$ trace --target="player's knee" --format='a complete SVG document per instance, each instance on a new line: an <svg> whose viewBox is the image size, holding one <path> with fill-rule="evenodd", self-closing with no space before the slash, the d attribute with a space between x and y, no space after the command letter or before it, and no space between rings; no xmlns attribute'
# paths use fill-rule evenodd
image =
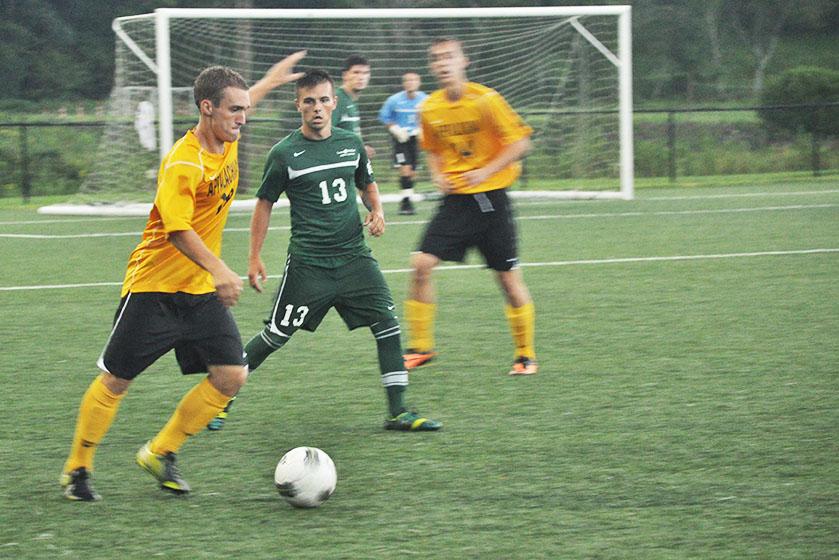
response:
<svg viewBox="0 0 839 560"><path fill-rule="evenodd" d="M509 271L498 271L498 277L499 283L505 295L507 300L513 307L517 307L527 304L530 300L530 295L519 269L514 269Z"/></svg>
<svg viewBox="0 0 839 560"><path fill-rule="evenodd" d="M101 376L102 382L110 392L116 395L120 395L126 392L131 383L132 380L120 378L108 372L102 371Z"/></svg>
<svg viewBox="0 0 839 560"><path fill-rule="evenodd" d="M235 369L231 374L230 379L232 384L236 386L236 391L237 393L246 382L248 377L248 369L247 365Z"/></svg>
<svg viewBox="0 0 839 560"><path fill-rule="evenodd" d="M216 389L227 396L235 396L245 383L248 376L248 367L245 365L223 365L221 366L212 366L208 367L210 380Z"/></svg>
<svg viewBox="0 0 839 560"><path fill-rule="evenodd" d="M418 253L414 253L411 258L411 263L414 270L414 277L420 281L429 279L433 269L440 260L436 257L427 253L420 252Z"/></svg>

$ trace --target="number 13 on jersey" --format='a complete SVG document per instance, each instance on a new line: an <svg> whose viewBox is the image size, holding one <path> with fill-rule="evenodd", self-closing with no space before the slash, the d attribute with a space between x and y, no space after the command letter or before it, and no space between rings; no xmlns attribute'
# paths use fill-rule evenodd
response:
<svg viewBox="0 0 839 560"><path fill-rule="evenodd" d="M322 204L326 205L335 202L342 202L346 200L348 195L346 187L346 181L340 177L333 180L330 188L326 180L320 182L319 187L321 191L322 199Z"/></svg>

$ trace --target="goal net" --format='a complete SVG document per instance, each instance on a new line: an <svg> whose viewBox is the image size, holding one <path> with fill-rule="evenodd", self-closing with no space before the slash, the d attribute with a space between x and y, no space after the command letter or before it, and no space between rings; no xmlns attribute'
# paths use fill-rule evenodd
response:
<svg viewBox="0 0 839 560"><path fill-rule="evenodd" d="M206 66L220 64L236 69L252 84L273 64L298 49L309 51L299 69L320 68L327 70L340 86L341 66L348 54L362 54L370 61L373 77L359 99L364 140L378 151L373 161L382 194L398 193L398 178L391 164L391 138L376 116L386 98L401 89L401 75L408 70L419 73L426 93L437 88L428 68L427 49L434 38L446 36L460 39L469 58L468 79L497 89L534 130L533 145L517 188L521 192L553 191L561 196L632 198L632 175L630 7L626 6L591 7L355 10L161 9L152 14L119 18L112 23L116 36L115 83L108 104L109 124L102 137L95 166L84 181L79 198L84 201L151 201L159 160L177 138L198 121L191 88L195 76ZM276 89L261 101L246 125L240 143L240 193L255 192L269 147L300 125L292 85ZM418 192L433 192L425 171L420 170Z"/></svg>

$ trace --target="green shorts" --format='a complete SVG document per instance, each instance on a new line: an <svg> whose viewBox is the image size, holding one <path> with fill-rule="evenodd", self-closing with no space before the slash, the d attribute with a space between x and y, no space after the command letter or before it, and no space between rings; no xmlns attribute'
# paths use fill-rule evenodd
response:
<svg viewBox="0 0 839 560"><path fill-rule="evenodd" d="M315 331L330 308L334 307L350 330L382 321L396 318L394 301L377 262L372 256L362 255L337 268L326 268L303 263L290 254L287 259L281 283L270 314L266 322L270 331L286 338L301 328L311 332Z"/></svg>

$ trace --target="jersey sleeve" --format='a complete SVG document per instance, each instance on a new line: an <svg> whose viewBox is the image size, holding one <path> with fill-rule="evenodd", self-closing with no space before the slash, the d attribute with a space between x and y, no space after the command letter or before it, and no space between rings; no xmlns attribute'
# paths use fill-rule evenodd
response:
<svg viewBox="0 0 839 560"><path fill-rule="evenodd" d="M203 178L203 169L195 163L175 161L166 165L160 178L154 204L160 214L165 233L192 229L192 223L195 207L196 191Z"/></svg>
<svg viewBox="0 0 839 560"><path fill-rule="evenodd" d="M256 194L256 198L266 199L273 203L277 201L279 197L285 190L289 179L287 167L283 159L276 148L271 150L268 157L264 168L262 180Z"/></svg>
<svg viewBox="0 0 839 560"><path fill-rule="evenodd" d="M381 122L386 125L389 125L395 122L394 109L395 101L395 97L391 95L385 102L382 106L379 113L378 117Z"/></svg>
<svg viewBox="0 0 839 560"><path fill-rule="evenodd" d="M368 157L363 144L359 139L358 145L359 147L359 164L356 169L355 174L355 180L356 188L360 190L366 190L367 185L375 182L375 179L371 161Z"/></svg>
<svg viewBox="0 0 839 560"><path fill-rule="evenodd" d="M485 96L485 110L490 118L502 143L508 145L530 136L533 132L532 128L525 123L522 119L499 93L494 92Z"/></svg>

